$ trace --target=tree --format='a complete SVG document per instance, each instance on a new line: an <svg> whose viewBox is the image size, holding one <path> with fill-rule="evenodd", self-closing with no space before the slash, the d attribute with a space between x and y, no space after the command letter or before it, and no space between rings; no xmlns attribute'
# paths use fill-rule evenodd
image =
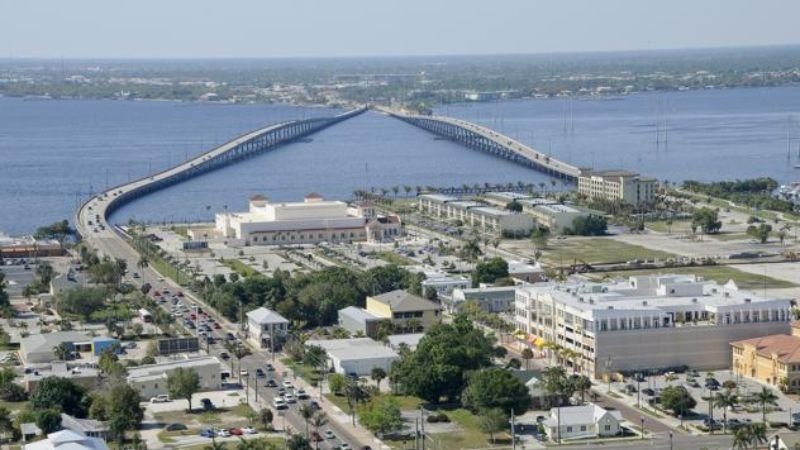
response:
<svg viewBox="0 0 800 450"><path fill-rule="evenodd" d="M573 221L571 227L565 228L563 231L564 234L571 234L583 236L601 236L607 234L607 221L605 217L591 214L589 215L576 217Z"/></svg>
<svg viewBox="0 0 800 450"><path fill-rule="evenodd" d="M490 368L477 371L471 374L467 385L462 394L462 406L475 412L500 408L505 415L510 415L512 410L517 414L523 414L530 406L532 401L528 389L522 381L508 370L501 368Z"/></svg>
<svg viewBox="0 0 800 450"><path fill-rule="evenodd" d="M706 234L713 234L719 232L723 224L718 219L718 211L707 207L702 207L694 211L692 218L692 226L696 228L698 227Z"/></svg>
<svg viewBox="0 0 800 450"><path fill-rule="evenodd" d="M142 400L137 390L124 383L117 383L112 387L107 395L108 400L107 413L109 423L109 427L112 434L120 444L124 441L125 432L139 429L144 416L144 411L140 404Z"/></svg>
<svg viewBox="0 0 800 450"><path fill-rule="evenodd" d="M45 435L46 434L58 431L61 427L61 412L55 408L44 408L39 410L35 410L35 422Z"/></svg>
<svg viewBox="0 0 800 450"><path fill-rule="evenodd" d="M449 324L435 324L420 341L415 351L404 354L399 362L393 365L392 372L409 392L430 402L437 403L443 396L453 401L459 398L466 383L465 374L491 365L494 344L481 330L474 328L472 323L465 315L460 314Z"/></svg>
<svg viewBox="0 0 800 450"><path fill-rule="evenodd" d="M690 410L696 406L697 402L686 389L684 386L669 386L663 389L661 397L661 404L665 409L672 410L674 415L682 419Z"/></svg>
<svg viewBox="0 0 800 450"><path fill-rule="evenodd" d="M309 404L305 403L300 406L298 412L303 419L305 424L306 432L306 437L310 436L309 435L309 422L314 415L316 410Z"/></svg>
<svg viewBox="0 0 800 450"><path fill-rule="evenodd" d="M526 347L522 350L521 354L521 358L525 361L525 370L529 370L529 362L534 356L533 352L530 348Z"/></svg>
<svg viewBox="0 0 800 450"><path fill-rule="evenodd" d="M5 433L3 434L13 431L13 421L11 416L11 412L5 407L0 407L0 432Z"/></svg>
<svg viewBox="0 0 800 450"><path fill-rule="evenodd" d="M490 438L493 444L495 441L495 434L505 429L508 425L508 417L500 408L492 408L494 409L485 410L481 412L478 418L478 423L480 430L490 435Z"/></svg>
<svg viewBox="0 0 800 450"><path fill-rule="evenodd" d="M582 404L585 400L585 393L590 390L592 386L592 382L590 378L584 375L578 375L576 374L569 377L569 382L574 389L574 390L580 393L581 400Z"/></svg>
<svg viewBox="0 0 800 450"><path fill-rule="evenodd" d="M755 239L759 240L759 242L763 244L767 242L772 231L772 226L768 224L762 223L758 225L750 225L746 230L747 234Z"/></svg>
<svg viewBox="0 0 800 450"><path fill-rule="evenodd" d="M79 316L85 321L90 319L92 313L102 309L105 305L107 294L107 290L103 287L78 287L61 291L56 298L56 308L60 315L75 315Z"/></svg>
<svg viewBox="0 0 800 450"><path fill-rule="evenodd" d="M723 433L727 431L727 412L728 408L732 407L737 404L738 400L737 396L729 388L724 391L716 394L715 398L713 399L713 403L715 407L723 408Z"/></svg>
<svg viewBox="0 0 800 450"><path fill-rule="evenodd" d="M515 199L510 202L506 204L505 209L509 211L520 213L523 209L522 204L520 203Z"/></svg>
<svg viewBox="0 0 800 450"><path fill-rule="evenodd" d="M375 381L379 391L380 389L380 384L382 380L386 378L387 374L385 370L383 368L379 367L374 367L371 372L371 379Z"/></svg>
<svg viewBox="0 0 800 450"><path fill-rule="evenodd" d="M472 274L472 283L473 287L478 287L480 283L493 283L498 279L508 277L508 264L506 260L500 257L495 257L479 262L476 266Z"/></svg>
<svg viewBox="0 0 800 450"><path fill-rule="evenodd" d="M360 417L361 424L374 433L381 435L395 431L401 428L403 424L403 420L398 400L391 398L379 398L370 403L368 407L361 412Z"/></svg>
<svg viewBox="0 0 800 450"><path fill-rule="evenodd" d="M327 377L328 386L331 392L335 394L341 394L345 386L347 381L344 375L335 373Z"/></svg>
<svg viewBox="0 0 800 450"><path fill-rule="evenodd" d="M57 240L62 248L67 237L75 234L75 230L71 228L68 221L65 219L48 225L37 228L33 236L37 239L53 239Z"/></svg>
<svg viewBox="0 0 800 450"><path fill-rule="evenodd" d="M551 400L554 396L558 399L557 406L560 406L561 401L560 400L565 393L567 386L567 381L566 370L560 366L552 366L545 369L542 374L543 376L543 389Z"/></svg>
<svg viewBox="0 0 800 450"><path fill-rule="evenodd" d="M264 428L267 429L271 428L272 422L274 418L272 410L268 408L262 408L259 412L259 420Z"/></svg>
<svg viewBox="0 0 800 450"><path fill-rule="evenodd" d="M13 382L12 380L8 382L2 383L0 385L0 400L8 402L19 402L27 400L27 394L22 386Z"/></svg>
<svg viewBox="0 0 800 450"><path fill-rule="evenodd" d="M189 412L192 411L192 395L200 390L199 374L194 370L180 367L167 375L167 384L168 390L173 399L182 398L188 401Z"/></svg>
<svg viewBox="0 0 800 450"><path fill-rule="evenodd" d="M761 406L762 412L762 422L766 425L766 412L767 406L775 406L778 399L778 396L774 393L767 387L762 387L762 390L756 393L756 398L758 402Z"/></svg>
<svg viewBox="0 0 800 450"><path fill-rule="evenodd" d="M308 439L300 434L292 434L286 442L286 446L287 450L310 450L312 448Z"/></svg>
<svg viewBox="0 0 800 450"><path fill-rule="evenodd" d="M53 354L57 359L62 361L66 361L70 359L71 350L67 343L62 342L53 348Z"/></svg>
<svg viewBox="0 0 800 450"><path fill-rule="evenodd" d="M82 387L65 378L50 376L41 380L30 396L30 405L35 410L44 410L50 408L58 409L67 414L81 418L86 417L87 409L84 399L87 391Z"/></svg>

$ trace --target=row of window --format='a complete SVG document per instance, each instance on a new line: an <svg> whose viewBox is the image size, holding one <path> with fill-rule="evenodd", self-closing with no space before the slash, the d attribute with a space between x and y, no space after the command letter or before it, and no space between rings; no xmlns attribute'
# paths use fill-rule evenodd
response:
<svg viewBox="0 0 800 450"><path fill-rule="evenodd" d="M261 237L261 242L268 242L287 241L287 235L272 235L270 240L270 236L265 236ZM331 233L327 239L336 239L339 238L344 239L351 238L351 239L356 237L356 233L352 232L348 233L343 232L338 234L336 233ZM307 235L301 233L297 238L297 240L305 240ZM311 240L315 239L314 233L308 233L307 239ZM253 242L259 242L259 236L255 235L251 237ZM316 238L317 239L326 239L323 233L319 233ZM289 241L294 241L297 236L293 235L289 235ZM357 237L364 237L364 232L358 232Z"/></svg>

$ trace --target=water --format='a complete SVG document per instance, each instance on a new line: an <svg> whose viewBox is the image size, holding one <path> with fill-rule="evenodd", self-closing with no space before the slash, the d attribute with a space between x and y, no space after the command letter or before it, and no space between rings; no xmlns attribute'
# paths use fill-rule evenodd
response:
<svg viewBox="0 0 800 450"><path fill-rule="evenodd" d="M562 99L530 100L452 105L439 108L436 112L481 123L518 139L560 159L580 166L600 169L621 168L636 170L659 179L675 182L691 179L704 181L768 176L783 182L797 181L800 174L793 166L800 163L800 87L778 87L772 88L691 91L641 94L613 99L571 100ZM668 139L664 144L664 128ZM657 122L660 130L657 143Z"/></svg>
<svg viewBox="0 0 800 450"><path fill-rule="evenodd" d="M40 225L72 216L79 200L93 191L159 170L243 132L286 119L336 114L330 109L262 105L254 106L77 100L53 101L31 101L0 97L0 229L12 235L30 232ZM246 161L169 188L128 205L115 214L112 221L123 224L130 218L147 221L211 220L215 211L245 209L248 196L258 192L277 200L300 200L304 194L315 190L330 198L350 198L354 189L400 186L445 186L488 182L547 181L546 176L503 160L478 153L446 141L436 140L432 135L401 122L375 113L367 113L311 136L314 141L284 146Z"/></svg>
<svg viewBox="0 0 800 450"><path fill-rule="evenodd" d="M708 180L770 176L782 182L796 181L800 171L792 168L798 163L800 88L773 88L643 94L612 100L567 101L559 99L454 105L440 108L437 112L483 123L571 163L599 168L624 167L671 182L692 179ZM0 98L0 229L14 235L30 232L40 225L72 216L78 200L97 190L162 169L245 131L286 119L335 114L336 110L275 105L228 105L78 100L42 101ZM312 190L331 198L350 198L354 189L401 186L441 186L524 181L530 183L549 182L545 175L434 137L405 123L369 112L314 135L311 143L295 143L146 197L118 211L112 220L122 224L130 218L148 221L211 220L215 211L245 209L248 196L258 192L277 200L296 200ZM656 122L668 129L668 145L656 144ZM793 137L791 151L787 153L787 134Z"/></svg>

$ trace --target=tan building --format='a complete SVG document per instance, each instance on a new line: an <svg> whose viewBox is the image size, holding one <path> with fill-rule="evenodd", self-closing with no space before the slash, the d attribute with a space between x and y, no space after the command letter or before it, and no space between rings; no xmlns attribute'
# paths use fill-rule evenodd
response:
<svg viewBox="0 0 800 450"><path fill-rule="evenodd" d="M396 290L379 295L367 297L366 306L366 311L378 317L391 320L397 326L409 332L416 332L425 331L435 324L440 322L442 309L440 305L402 290Z"/></svg>
<svg viewBox="0 0 800 450"><path fill-rule="evenodd" d="M578 178L578 192L590 199L603 199L611 201L618 201L636 206L652 203L655 199L656 183L655 178L643 177L635 172L620 170L598 171L584 170Z"/></svg>
<svg viewBox="0 0 800 450"><path fill-rule="evenodd" d="M793 322L791 334L777 334L732 342L732 367L733 373L775 386L780 386L792 391L800 390L800 322Z"/></svg>

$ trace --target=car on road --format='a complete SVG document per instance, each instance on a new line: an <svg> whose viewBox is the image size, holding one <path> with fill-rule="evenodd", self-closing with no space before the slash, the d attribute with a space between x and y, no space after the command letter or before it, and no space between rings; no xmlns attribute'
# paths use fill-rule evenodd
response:
<svg viewBox="0 0 800 450"><path fill-rule="evenodd" d="M165 426L165 431L184 431L188 429L189 428L185 425L181 423L171 423Z"/></svg>
<svg viewBox="0 0 800 450"><path fill-rule="evenodd" d="M231 428L227 431L233 436L242 436L244 433L242 429L237 427L233 427L235 428Z"/></svg>
<svg viewBox="0 0 800 450"><path fill-rule="evenodd" d="M248 370L246 369L241 369L240 371L240 375L243 377L247 377L249 374Z"/></svg>
<svg viewBox="0 0 800 450"><path fill-rule="evenodd" d="M310 397L308 393L303 389L298 389L295 393L298 399L302 400L307 399Z"/></svg>
<svg viewBox="0 0 800 450"><path fill-rule="evenodd" d="M231 435L231 433L226 429L221 429L217 431L217 437L230 437Z"/></svg>
<svg viewBox="0 0 800 450"><path fill-rule="evenodd" d="M641 390L641 394L642 393L649 396L654 396L655 394L655 390L651 388L645 388Z"/></svg>
<svg viewBox="0 0 800 450"><path fill-rule="evenodd" d="M228 353L224 352L220 353L220 358L226 361L230 359L230 355Z"/></svg>
<svg viewBox="0 0 800 450"><path fill-rule="evenodd" d="M216 433L211 429L204 429L200 431L199 435L202 437L212 438L216 437Z"/></svg>
<svg viewBox="0 0 800 450"><path fill-rule="evenodd" d="M268 372L270 372L275 371L275 370L274 366L270 363L266 363L265 368Z"/></svg>
<svg viewBox="0 0 800 450"><path fill-rule="evenodd" d="M275 398L273 401L273 406L276 410L287 409L288 405L283 399L279 398Z"/></svg>
<svg viewBox="0 0 800 450"><path fill-rule="evenodd" d="M266 377L266 373L260 368L257 368L255 373L257 378L264 378Z"/></svg>
<svg viewBox="0 0 800 450"><path fill-rule="evenodd" d="M277 382L274 379L270 379L266 382L265 386L268 387L273 388L278 386Z"/></svg>
<svg viewBox="0 0 800 450"><path fill-rule="evenodd" d="M242 432L245 434L249 435L256 434L257 432L257 430L252 427L249 426L247 427L242 428Z"/></svg>
<svg viewBox="0 0 800 450"><path fill-rule="evenodd" d="M281 384L287 389L292 389L294 388L292 383L291 382L291 381L286 380Z"/></svg>
<svg viewBox="0 0 800 450"><path fill-rule="evenodd" d="M339 447L340 450L351 450L351 446L347 443L346 442L342 442Z"/></svg>
<svg viewBox="0 0 800 450"><path fill-rule="evenodd" d="M308 402L308 406L312 409L316 410L320 410L321 408L319 404L315 401L311 400L313 401Z"/></svg>
<svg viewBox="0 0 800 450"><path fill-rule="evenodd" d="M332 430L328 429L324 432L325 439L335 439L336 437Z"/></svg>
<svg viewBox="0 0 800 450"><path fill-rule="evenodd" d="M169 396L169 395L164 394L160 394L160 395L155 396L150 399L150 403L163 403L170 402L171 400Z"/></svg>
<svg viewBox="0 0 800 450"><path fill-rule="evenodd" d="M293 394L289 393L288 393L283 396L285 403L293 404L297 402L297 400Z"/></svg>

